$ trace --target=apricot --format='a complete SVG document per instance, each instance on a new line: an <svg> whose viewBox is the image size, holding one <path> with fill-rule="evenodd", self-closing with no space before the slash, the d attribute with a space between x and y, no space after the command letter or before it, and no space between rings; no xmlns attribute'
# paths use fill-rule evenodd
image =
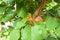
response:
<svg viewBox="0 0 60 40"><path fill-rule="evenodd" d="M38 15L35 19L35 21L43 22L42 21L44 20L39 16Z"/></svg>
<svg viewBox="0 0 60 40"><path fill-rule="evenodd" d="M33 20L33 18L32 17L28 18L28 21L38 21L41 22L44 20L39 16L38 16Z"/></svg>

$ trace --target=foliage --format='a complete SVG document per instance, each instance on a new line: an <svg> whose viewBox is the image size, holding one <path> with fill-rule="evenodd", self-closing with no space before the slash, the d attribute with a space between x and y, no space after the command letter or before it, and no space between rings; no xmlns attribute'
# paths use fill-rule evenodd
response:
<svg viewBox="0 0 60 40"><path fill-rule="evenodd" d="M43 20L42 22L38 21L40 22L33 20L33 23L32 21L28 21L28 18L32 16L35 11L39 6L41 2L41 0L0 0L0 40L60 40L60 0L48 0L48 2L45 7L42 11L40 15L38 16L41 16ZM30 14L30 15L27 14L31 13Z"/></svg>

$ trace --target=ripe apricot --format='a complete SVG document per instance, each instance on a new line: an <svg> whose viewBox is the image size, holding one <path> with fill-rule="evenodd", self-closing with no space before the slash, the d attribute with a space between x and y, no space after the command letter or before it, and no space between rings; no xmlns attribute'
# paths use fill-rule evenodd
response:
<svg viewBox="0 0 60 40"><path fill-rule="evenodd" d="M35 19L35 21L43 22L42 21L44 20L39 16L38 15Z"/></svg>

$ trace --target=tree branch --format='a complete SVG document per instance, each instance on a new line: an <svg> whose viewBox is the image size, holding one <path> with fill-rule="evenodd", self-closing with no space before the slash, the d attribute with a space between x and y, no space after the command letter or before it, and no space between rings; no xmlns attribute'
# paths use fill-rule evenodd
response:
<svg viewBox="0 0 60 40"><path fill-rule="evenodd" d="M47 0L42 0L42 3L41 1L40 5L34 13L33 15L33 19L34 19L40 14L38 13L42 13L41 12L45 6L47 2Z"/></svg>

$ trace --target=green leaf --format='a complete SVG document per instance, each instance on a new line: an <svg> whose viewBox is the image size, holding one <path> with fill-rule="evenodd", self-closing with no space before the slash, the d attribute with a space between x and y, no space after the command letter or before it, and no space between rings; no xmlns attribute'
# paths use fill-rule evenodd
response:
<svg viewBox="0 0 60 40"><path fill-rule="evenodd" d="M0 6L5 6L6 5L4 1L0 0Z"/></svg>
<svg viewBox="0 0 60 40"><path fill-rule="evenodd" d="M21 39L22 40L31 40L31 27L27 25L26 27L21 30L21 36L22 34Z"/></svg>
<svg viewBox="0 0 60 40"><path fill-rule="evenodd" d="M60 0L56 1L58 0L54 0L55 2L60 3Z"/></svg>
<svg viewBox="0 0 60 40"><path fill-rule="evenodd" d="M31 28L31 35L32 35L31 39L34 40L41 40L46 36L46 32L47 34L45 27L44 29L45 25L42 23L38 24L35 24L35 26Z"/></svg>
<svg viewBox="0 0 60 40"><path fill-rule="evenodd" d="M11 31L9 37L10 35L10 40L18 40L20 36L20 31L15 29L14 29Z"/></svg>
<svg viewBox="0 0 60 40"><path fill-rule="evenodd" d="M25 26L25 24L27 20L27 18L23 18L25 19L19 20L18 21L14 23L15 28L21 29L20 28L24 26Z"/></svg>
<svg viewBox="0 0 60 40"><path fill-rule="evenodd" d="M46 8L48 10L52 9L53 7L57 5L57 3L53 1L49 3L47 3Z"/></svg>
<svg viewBox="0 0 60 40"><path fill-rule="evenodd" d="M0 7L0 21L4 15L5 9L5 7Z"/></svg>
<svg viewBox="0 0 60 40"><path fill-rule="evenodd" d="M26 17L27 13L28 13L26 8L22 7L18 13L17 16L20 17Z"/></svg>
<svg viewBox="0 0 60 40"><path fill-rule="evenodd" d="M58 23L56 18L49 16L47 16L45 22L47 28L50 29L55 29L53 28L57 27Z"/></svg>
<svg viewBox="0 0 60 40"><path fill-rule="evenodd" d="M6 4L11 3L14 1L12 0L3 0Z"/></svg>
<svg viewBox="0 0 60 40"><path fill-rule="evenodd" d="M57 31L55 31L58 36L60 37L60 23L59 25L56 30Z"/></svg>
<svg viewBox="0 0 60 40"><path fill-rule="evenodd" d="M60 18L60 10L57 10L57 14Z"/></svg>
<svg viewBox="0 0 60 40"><path fill-rule="evenodd" d="M2 28L2 33L4 36L7 31L8 33L8 30L6 28Z"/></svg>
<svg viewBox="0 0 60 40"><path fill-rule="evenodd" d="M3 15L3 14L5 10L5 8L4 7L0 7L0 16Z"/></svg>
<svg viewBox="0 0 60 40"><path fill-rule="evenodd" d="M1 20L3 16L0 16L0 20Z"/></svg>
<svg viewBox="0 0 60 40"><path fill-rule="evenodd" d="M3 36L0 40L6 40L7 39L6 36L4 38Z"/></svg>
<svg viewBox="0 0 60 40"><path fill-rule="evenodd" d="M46 37L48 38L44 40L56 40L56 38L52 37L48 36L50 37Z"/></svg>
<svg viewBox="0 0 60 40"><path fill-rule="evenodd" d="M2 19L1 21L4 22L10 21L11 19L15 17L16 13L11 9L7 9L5 15Z"/></svg>

